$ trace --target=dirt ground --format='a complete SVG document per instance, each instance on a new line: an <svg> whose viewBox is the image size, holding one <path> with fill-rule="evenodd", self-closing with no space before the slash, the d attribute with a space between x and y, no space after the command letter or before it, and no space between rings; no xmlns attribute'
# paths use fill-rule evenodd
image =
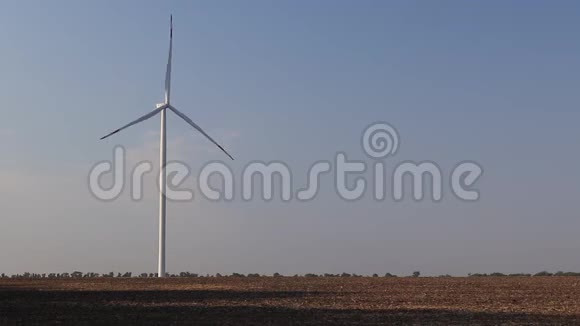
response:
<svg viewBox="0 0 580 326"><path fill-rule="evenodd" d="M0 279L0 324L100 324L104 325L124 324L154 325L158 324L233 325L324 325L330 324L369 325L383 324L392 325L466 325L479 325L550 324L559 325L580 324L580 277L482 277L460 278L284 277L233 277L205 278L154 279L140 278L46 279Z"/></svg>

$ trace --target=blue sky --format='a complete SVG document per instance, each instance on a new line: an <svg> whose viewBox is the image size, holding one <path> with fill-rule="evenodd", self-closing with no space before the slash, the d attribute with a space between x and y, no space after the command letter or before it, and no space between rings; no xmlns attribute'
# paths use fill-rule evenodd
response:
<svg viewBox="0 0 580 326"><path fill-rule="evenodd" d="M155 271L157 202L152 192L149 200L133 203L126 192L114 203L102 203L91 197L86 184L89 169L98 161L110 159L114 145L124 145L135 159L157 160L157 117L102 142L99 136L149 111L162 100L169 14L174 13L175 27L172 102L201 125L238 159L231 166L237 171L253 160L287 162L293 169L297 184L304 185L307 166L319 160L331 160L341 150L354 159L366 159L359 144L363 128L374 121L388 121L400 131L401 149L387 165L406 160L433 160L447 170L462 160L475 160L486 170L478 185L483 196L478 203L464 203L448 195L441 203L361 200L353 203L339 201L328 184L318 199L309 203L253 202L214 203L201 200L170 204L168 211L168 270L207 273L255 272L264 273L353 272L406 274L418 269L427 274L466 274L470 272L533 272L545 269L580 270L575 254L580 247L577 199L580 195L577 146L580 134L577 127L580 78L579 3L572 1L436 1L243 1L103 1L88 3L69 1L5 1L0 4L0 93L3 103L0 124L0 204L5 215L0 233L1 272L96 271ZM183 160L195 167L224 157L174 116L169 117L170 158Z"/></svg>

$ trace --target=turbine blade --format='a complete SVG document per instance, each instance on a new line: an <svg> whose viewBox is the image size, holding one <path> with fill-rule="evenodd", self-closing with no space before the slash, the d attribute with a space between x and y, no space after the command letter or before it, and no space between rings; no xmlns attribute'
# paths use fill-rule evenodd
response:
<svg viewBox="0 0 580 326"><path fill-rule="evenodd" d="M171 73L172 51L172 37L173 31L172 14L170 17L170 36L169 49L168 60L166 68L165 85L165 103L169 103L170 98L171 78Z"/></svg>
<svg viewBox="0 0 580 326"><path fill-rule="evenodd" d="M158 113L163 109L166 107L164 106L161 107L156 109L149 113L141 117L110 133L100 138L102 140L120 131L138 123L146 120L154 116Z"/></svg>
<svg viewBox="0 0 580 326"><path fill-rule="evenodd" d="M208 139L220 149L232 160L234 160L234 158L220 145L213 139L200 127L184 114L182 113L172 106L167 107L184 120L203 135Z"/></svg>

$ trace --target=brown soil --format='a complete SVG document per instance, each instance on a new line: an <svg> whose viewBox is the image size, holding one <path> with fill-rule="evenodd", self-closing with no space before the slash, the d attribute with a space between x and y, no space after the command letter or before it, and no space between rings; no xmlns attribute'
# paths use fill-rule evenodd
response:
<svg viewBox="0 0 580 326"><path fill-rule="evenodd" d="M157 324L296 325L315 325L338 324L369 325L384 324L393 325L422 324L435 325L511 325L580 324L580 277L492 277L446 278L294 277L222 277L218 278L176 278L160 279L138 278L50 279L0 279L0 324L129 324L150 325Z"/></svg>

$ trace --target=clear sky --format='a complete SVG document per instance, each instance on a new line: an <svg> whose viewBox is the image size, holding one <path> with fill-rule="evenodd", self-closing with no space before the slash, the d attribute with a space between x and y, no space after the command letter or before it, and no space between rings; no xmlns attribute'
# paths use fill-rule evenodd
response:
<svg viewBox="0 0 580 326"><path fill-rule="evenodd" d="M340 200L332 189L332 179L325 178L320 196L311 202L252 201L210 202L197 195L193 202L168 204L168 272L189 271L199 273L386 273L409 274L416 269L430 275L495 272L580 271L579 169L578 164L580 81L580 4L576 1L325 1L1 1L0 6L0 111L0 208L0 272L130 271L155 272L157 256L157 204L153 175L147 177L145 201L133 202L126 191L114 202L100 202L88 192L87 175L94 163L111 158L114 145L124 145L131 159L158 162L158 116L102 142L99 137L153 109L163 98L163 84L168 38L168 16L173 13L175 22L172 102L221 142L238 159L230 165L236 172L252 161L283 161L292 167L296 187L305 185L307 168L318 160L332 160L337 151L346 152L349 158L370 161L359 146L363 128L376 121L387 121L398 129L402 141L397 155L384 161L389 166L405 160L437 162L446 172L461 160L476 160L486 171L478 183L482 199L466 204L445 192L442 202L374 201L370 196L351 203ZM226 158L178 118L169 116L169 159L181 159L194 167ZM195 175L187 183L194 189Z"/></svg>

